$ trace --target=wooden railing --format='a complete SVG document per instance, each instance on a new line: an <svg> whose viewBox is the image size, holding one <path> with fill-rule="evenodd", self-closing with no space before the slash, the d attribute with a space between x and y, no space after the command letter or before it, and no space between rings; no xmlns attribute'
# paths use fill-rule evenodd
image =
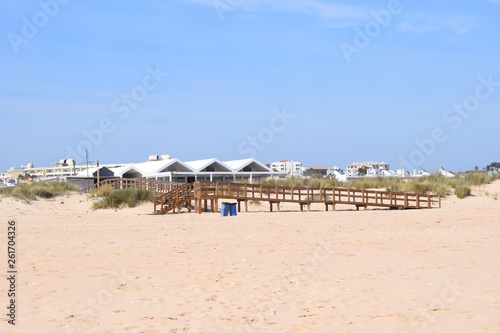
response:
<svg viewBox="0 0 500 333"><path fill-rule="evenodd" d="M164 214L172 210L180 211L183 204L187 204L189 211L191 207L190 205L193 198L193 194L194 184L186 183L176 187L175 190L162 194L156 197L154 201L154 211L160 214Z"/></svg>
<svg viewBox="0 0 500 333"><path fill-rule="evenodd" d="M210 199L214 198L243 200L266 201L278 203L285 202L290 202L308 205L315 203L322 203L334 205L339 204L345 204L356 205L358 208L372 206L385 207L397 209L417 209L441 207L441 196L401 192L394 192L374 190L364 190L344 188L319 188L297 187L252 184L234 183L226 183L204 182L204 183L195 183L193 197L196 200Z"/></svg>
<svg viewBox="0 0 500 333"><path fill-rule="evenodd" d="M141 179L135 179L118 178L114 179L103 180L99 183L87 188L82 190L84 192L90 192L102 186L110 186L115 189L122 189L131 188L142 189L155 192L159 194L162 193L166 193L170 192L179 186L183 185L183 183L172 182L155 180Z"/></svg>

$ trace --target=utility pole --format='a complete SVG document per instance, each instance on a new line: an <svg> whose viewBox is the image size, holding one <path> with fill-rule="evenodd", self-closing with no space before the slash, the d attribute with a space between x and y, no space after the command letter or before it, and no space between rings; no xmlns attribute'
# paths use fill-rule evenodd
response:
<svg viewBox="0 0 500 333"><path fill-rule="evenodd" d="M87 148L86 151L86 157L87 173L87 188L89 188L90 187L89 182L89 154Z"/></svg>
<svg viewBox="0 0 500 333"><path fill-rule="evenodd" d="M99 162L98 160L96 164L97 166L97 187L99 190L100 184L100 173Z"/></svg>

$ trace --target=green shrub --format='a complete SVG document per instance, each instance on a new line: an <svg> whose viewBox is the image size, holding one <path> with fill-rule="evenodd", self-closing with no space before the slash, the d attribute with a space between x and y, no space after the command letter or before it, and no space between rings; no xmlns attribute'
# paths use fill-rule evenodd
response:
<svg viewBox="0 0 500 333"><path fill-rule="evenodd" d="M431 186L431 191L434 195L438 195L444 197L446 197L450 192L450 187L443 183L432 183Z"/></svg>
<svg viewBox="0 0 500 333"><path fill-rule="evenodd" d="M105 186L101 186L97 189L92 190L88 195L90 197L106 197L110 195L115 189L110 185L103 185Z"/></svg>
<svg viewBox="0 0 500 333"><path fill-rule="evenodd" d="M464 186L459 186L455 188L455 195L459 198L461 199L471 195L471 191L470 187Z"/></svg>
<svg viewBox="0 0 500 333"><path fill-rule="evenodd" d="M37 197L46 198L51 198L63 195L69 192L78 192L79 190L76 186L68 184L64 182L33 182L29 184L20 184L13 187L9 187L0 189L0 194L7 196L15 197L21 199L32 200L36 200Z"/></svg>
<svg viewBox="0 0 500 333"><path fill-rule="evenodd" d="M114 189L110 187L103 186L96 190L95 196L103 198L101 200L93 203L92 208L95 209L115 208L134 207L139 201L148 201L152 202L155 198L155 194L150 191L131 188L119 190Z"/></svg>
<svg viewBox="0 0 500 333"><path fill-rule="evenodd" d="M414 181L409 182L406 187L405 190L409 192L420 194L427 194L432 191L432 187L433 187L431 183L426 183L418 181L412 180Z"/></svg>
<svg viewBox="0 0 500 333"><path fill-rule="evenodd" d="M323 188L327 188L340 187L345 186L344 183L340 182L335 179L325 178L309 178L292 177L285 179L269 179L263 180L259 183L263 185L282 186L305 187Z"/></svg>
<svg viewBox="0 0 500 333"><path fill-rule="evenodd" d="M464 179L465 183L466 183L472 186L483 185L488 183L492 180L490 180L491 177L485 172L472 172L474 173L469 173L465 174Z"/></svg>

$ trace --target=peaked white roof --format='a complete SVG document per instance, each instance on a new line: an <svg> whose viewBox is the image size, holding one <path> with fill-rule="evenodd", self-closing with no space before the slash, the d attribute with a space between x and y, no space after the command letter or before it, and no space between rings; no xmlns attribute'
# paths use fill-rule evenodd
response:
<svg viewBox="0 0 500 333"><path fill-rule="evenodd" d="M439 173L445 177L450 178L455 177L455 174L449 171L448 171L442 167L438 170Z"/></svg>
<svg viewBox="0 0 500 333"><path fill-rule="evenodd" d="M192 168L195 172L199 172L210 166L214 164L218 166L219 166L219 168L215 168L214 167L215 171L232 172L233 170L227 165L219 160L215 158L210 158L212 159L208 159L193 161L185 162L186 165Z"/></svg>
<svg viewBox="0 0 500 333"><path fill-rule="evenodd" d="M175 165L180 169L175 171L195 172L194 170L178 159L174 158L174 159L155 161L145 162L132 165L144 176L151 176L159 174L163 172L168 172L168 168Z"/></svg>
<svg viewBox="0 0 500 333"><path fill-rule="evenodd" d="M74 177L84 178L88 176L87 175L88 173L89 177L93 177L93 173L97 171L97 168L95 167L93 168L89 168L88 170L86 169L81 171L77 173Z"/></svg>
<svg viewBox="0 0 500 333"><path fill-rule="evenodd" d="M232 169L237 172L242 172L245 167L249 166L253 167L252 169L256 168L258 170L252 170L253 172L257 171L268 172L272 172L272 170L265 165L258 161L253 158L236 160L228 161L223 162Z"/></svg>
<svg viewBox="0 0 500 333"><path fill-rule="evenodd" d="M125 165L125 166L110 168L109 169L113 172L115 177L123 177L123 175L130 171L135 172L133 173L138 173L142 175L141 171L137 168L132 165Z"/></svg>
<svg viewBox="0 0 500 333"><path fill-rule="evenodd" d="M72 177L79 178L87 178L87 174L88 176L88 178L93 178L97 172L98 169L100 170L104 170L106 173L106 170L110 171L110 169L104 166L98 168L96 168L98 167L89 168L87 173L87 169L85 169L79 172L74 176L70 176Z"/></svg>

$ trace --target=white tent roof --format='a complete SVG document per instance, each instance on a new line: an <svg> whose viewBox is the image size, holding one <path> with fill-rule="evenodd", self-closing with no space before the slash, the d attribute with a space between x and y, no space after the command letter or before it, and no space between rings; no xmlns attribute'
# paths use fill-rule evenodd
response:
<svg viewBox="0 0 500 333"><path fill-rule="evenodd" d="M93 175L93 173L97 172L98 168L96 167L92 168L91 168L83 170L79 172L74 176L73 177L83 178L87 178L87 174L89 178L95 177Z"/></svg>
<svg viewBox="0 0 500 333"><path fill-rule="evenodd" d="M98 169L102 171L101 172L111 171L110 169L104 166L98 168L96 167L91 168L87 169L89 170L85 169L79 172L76 175L72 176L69 177L73 178L87 178L87 174L88 176L88 178L93 178L97 172Z"/></svg>
<svg viewBox="0 0 500 333"><path fill-rule="evenodd" d="M231 168L236 172L243 172L243 169L247 167L251 167L253 173L254 172L272 172L272 170L265 165L258 161L252 158L248 159L243 159L239 160L225 161L224 164L225 164Z"/></svg>
<svg viewBox="0 0 500 333"><path fill-rule="evenodd" d="M114 174L115 177L124 177L122 176L130 171L131 171L134 173L138 173L142 175L141 171L137 168L132 165L128 165L124 166L111 168L109 168Z"/></svg>
<svg viewBox="0 0 500 333"><path fill-rule="evenodd" d="M185 172L194 172L194 170L179 160L174 158L174 159L146 162L132 165L144 176L153 176L161 173L168 172L178 171Z"/></svg>
<svg viewBox="0 0 500 333"><path fill-rule="evenodd" d="M228 166L222 162L215 158L210 158L212 159L208 159L193 161L185 162L186 165L192 168L195 172L199 172L205 169L210 166L213 166L215 171L222 172L232 172L233 170Z"/></svg>

